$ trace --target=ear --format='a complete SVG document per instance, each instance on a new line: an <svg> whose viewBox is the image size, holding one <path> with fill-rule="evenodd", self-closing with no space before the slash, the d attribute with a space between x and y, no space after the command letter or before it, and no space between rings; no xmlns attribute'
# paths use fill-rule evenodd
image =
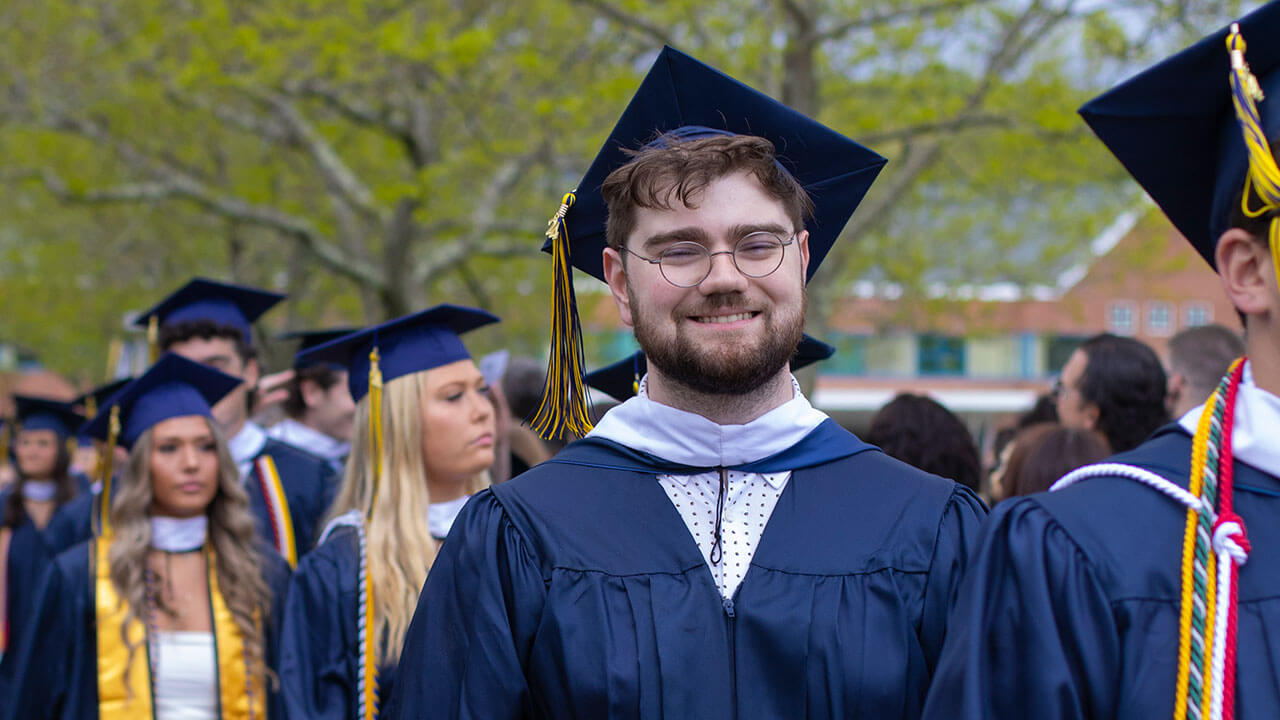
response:
<svg viewBox="0 0 1280 720"><path fill-rule="evenodd" d="M252 389L256 389L261 376L261 372L260 367L256 358L251 358L244 362L244 370L242 377L245 384Z"/></svg>
<svg viewBox="0 0 1280 720"><path fill-rule="evenodd" d="M1172 372L1168 375L1166 394L1166 405L1171 411L1177 407L1186 384L1186 377L1180 373Z"/></svg>
<svg viewBox="0 0 1280 720"><path fill-rule="evenodd" d="M809 234L807 230L801 230L796 235L796 244L800 253L802 265L802 277L808 277L808 268L810 257L808 242Z"/></svg>
<svg viewBox="0 0 1280 720"><path fill-rule="evenodd" d="M611 247L606 247L603 251L603 269L605 277L616 305L617 305L622 323L628 327L633 327L630 303L630 297L627 292L626 281L626 271L624 265L624 259L619 251Z"/></svg>
<svg viewBox="0 0 1280 720"><path fill-rule="evenodd" d="M1217 270L1226 293L1235 308L1246 315L1262 315L1272 309L1273 295L1276 289L1276 280L1273 262L1268 248L1243 229L1233 228L1223 233L1218 242L1215 254Z"/></svg>
<svg viewBox="0 0 1280 720"><path fill-rule="evenodd" d="M1091 403L1086 403L1083 408L1084 419L1087 429L1092 430L1099 430L1098 425L1100 414L1100 410L1097 404Z"/></svg>
<svg viewBox="0 0 1280 720"><path fill-rule="evenodd" d="M299 391L305 407L309 409L323 403L325 391L321 388L319 384L311 380L304 380L299 381Z"/></svg>

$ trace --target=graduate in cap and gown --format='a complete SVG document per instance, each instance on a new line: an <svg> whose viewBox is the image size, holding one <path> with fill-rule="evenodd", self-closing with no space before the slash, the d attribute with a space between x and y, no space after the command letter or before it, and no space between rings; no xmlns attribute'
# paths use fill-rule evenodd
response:
<svg viewBox="0 0 1280 720"><path fill-rule="evenodd" d="M1094 99L1080 110L1086 122L1220 276L1226 294L1244 318L1247 356L1236 362L1210 399L1132 450L1065 475L1050 491L1004 502L993 513L961 588L925 716L931 718L1176 718L1275 718L1280 711L1280 396L1280 218L1280 173L1274 152L1280 117L1280 3L1273 2Z"/></svg>
<svg viewBox="0 0 1280 720"><path fill-rule="evenodd" d="M224 437L212 417L211 406L239 385L241 380L170 353L112 399L88 428L94 437L129 449L128 462L119 475L120 488L102 522L100 535L59 555L40 581L31 631L19 646L13 696L5 717L26 720L54 719L77 720L282 717L268 678L275 659L274 633L288 578L288 565L257 537L246 493Z"/></svg>
<svg viewBox="0 0 1280 720"><path fill-rule="evenodd" d="M458 335L498 321L488 312L444 304L352 334L309 351L302 359L308 362L337 362L349 369L350 392L358 403L353 452L333 511L338 514L328 526L318 547L300 561L291 585L283 626L280 680L289 716L317 720L377 717L381 700L394 686L404 635L441 540L447 535L455 515L470 496L488 484L487 471L494 459L495 415L485 380Z"/></svg>
<svg viewBox="0 0 1280 720"><path fill-rule="evenodd" d="M788 370L803 326L804 288L884 162L876 153L669 47L660 55L582 182L565 198L548 231L555 273L551 373L535 431L587 435L527 473L476 495L461 513L432 568L407 639L386 715L391 718L775 718L918 717L942 641L952 597L985 508L969 490L884 456L811 405ZM648 364L636 396L608 411L593 430L588 423L569 263L608 283L624 323L633 327Z"/></svg>
<svg viewBox="0 0 1280 720"><path fill-rule="evenodd" d="M261 374L253 339L251 324L283 298L281 294L196 278L138 317L137 324L146 328L160 351L171 351L243 379L243 384L214 407L214 416L228 437L232 455L241 471L261 533L293 567L300 555L314 545L321 520L336 487L337 475L326 460L268 436L264 429L250 420L252 394Z"/></svg>
<svg viewBox="0 0 1280 720"><path fill-rule="evenodd" d="M342 474L347 456L350 452L355 410L355 405L348 388L346 367L334 363L307 361L303 356L309 350L356 331L359 328L334 328L324 330L300 331L282 334L280 340L298 340L292 369L294 374L286 386L287 396L283 403L286 418L266 429L268 436L307 451L327 461L339 478Z"/></svg>
<svg viewBox="0 0 1280 720"><path fill-rule="evenodd" d="M82 483L69 472L70 455L68 442L84 419L67 403L36 397L15 396L17 429L13 448L18 476L16 483L0 492L0 621L0 706L4 699L4 685L14 674L14 659L11 651L20 644L22 635L27 631L34 608L36 583L51 557L43 536L55 512L85 491Z"/></svg>
<svg viewBox="0 0 1280 720"><path fill-rule="evenodd" d="M91 447L93 457L88 475L92 480L90 491L79 495L59 508L45 529L44 538L51 553L55 555L82 541L89 539L93 534L94 518L100 516L103 511L99 505L102 501L101 491L105 484L102 475L105 468L114 467L117 473L122 463L124 452L122 448L115 448L115 456L110 463L105 456L106 448L105 442L88 435L88 424L82 426L76 434L80 448ZM98 408L106 406L113 395L132 382L134 378L130 377L106 383L82 395L73 402L91 422L96 416Z"/></svg>

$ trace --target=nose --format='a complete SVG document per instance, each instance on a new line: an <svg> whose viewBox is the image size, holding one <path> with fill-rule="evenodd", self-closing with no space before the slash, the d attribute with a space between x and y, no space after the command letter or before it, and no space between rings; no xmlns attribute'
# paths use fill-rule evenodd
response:
<svg viewBox="0 0 1280 720"><path fill-rule="evenodd" d="M712 295L746 290L747 282L747 277L741 273L734 262L732 250L712 253L709 258L710 264L709 273L698 286L699 292L705 295Z"/></svg>
<svg viewBox="0 0 1280 720"><path fill-rule="evenodd" d="M475 422L482 422L488 420L495 413L493 402L487 394L480 392L476 392L472 407L472 417Z"/></svg>
<svg viewBox="0 0 1280 720"><path fill-rule="evenodd" d="M180 451L180 459L181 465L184 470L193 470L198 468L199 464L199 451L193 444L185 444Z"/></svg>

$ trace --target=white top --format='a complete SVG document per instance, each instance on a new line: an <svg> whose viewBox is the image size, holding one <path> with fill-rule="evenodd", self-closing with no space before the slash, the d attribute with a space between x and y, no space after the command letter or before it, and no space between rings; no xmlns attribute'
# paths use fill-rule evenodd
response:
<svg viewBox="0 0 1280 720"><path fill-rule="evenodd" d="M704 467L723 467L743 464L766 458L794 445L828 418L826 414L813 408L793 378L793 398L746 425L719 425L704 417L657 403L647 397L647 376L641 382L638 395L610 410L589 435L601 437L673 462ZM712 562L716 509L720 486L719 471L688 475L659 475L658 480L697 543L723 597L731 599L745 576L769 518L792 473L788 471L766 474L729 471L721 522L721 551L717 562Z"/></svg>
<svg viewBox="0 0 1280 720"><path fill-rule="evenodd" d="M214 639L211 632L161 631L156 633L156 648L154 690L156 720L217 720L219 697Z"/></svg>
<svg viewBox="0 0 1280 720"><path fill-rule="evenodd" d="M269 437L302 449L333 463L338 463L350 453L351 444L336 439L292 418L287 418L264 431Z"/></svg>
<svg viewBox="0 0 1280 720"><path fill-rule="evenodd" d="M1255 384L1250 363L1246 363L1237 396L1232 437L1233 457L1271 475L1280 477L1280 444L1275 441L1276 428L1280 428L1280 397L1260 388ZM1204 407L1203 403L1180 418L1179 424L1194 436Z"/></svg>
<svg viewBox="0 0 1280 720"><path fill-rule="evenodd" d="M268 439L266 432L257 424L247 421L240 431L229 442L229 450L239 470L242 479L248 477L252 469L252 463L254 459L261 451Z"/></svg>
<svg viewBox="0 0 1280 720"><path fill-rule="evenodd" d="M431 503L428 507L428 521L429 531L433 538L442 539L447 536L457 516L461 510L470 499L471 495L465 495L456 499L438 503Z"/></svg>

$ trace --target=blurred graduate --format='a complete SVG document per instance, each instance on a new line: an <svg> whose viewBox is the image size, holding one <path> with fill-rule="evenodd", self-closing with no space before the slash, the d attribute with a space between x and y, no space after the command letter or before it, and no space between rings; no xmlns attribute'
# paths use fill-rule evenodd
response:
<svg viewBox="0 0 1280 720"><path fill-rule="evenodd" d="M238 719L282 717L270 680L275 654L274 638L289 572L286 563L256 535L248 497L222 431L212 417L211 407L241 384L240 379L174 355L168 355L119 393L90 426L90 433L111 447L118 443L130 451L98 536L59 555L40 581L31 630L18 647L12 697L4 717L25 720L80 720L209 718Z"/></svg>
<svg viewBox="0 0 1280 720"><path fill-rule="evenodd" d="M1219 275L1223 289L1245 322L1247 358L1237 359L1206 404L1193 409L1136 448L1060 478L1052 491L1006 501L995 510L961 589L925 715L931 718L1176 718L1275 718L1280 711L1280 361L1280 171L1273 152L1280 125L1280 3L1273 2L1087 103L1080 111L1087 123Z"/></svg>
<svg viewBox="0 0 1280 720"><path fill-rule="evenodd" d="M876 153L669 47L659 57L576 191L566 195L548 230L554 273L552 358L544 403L531 425L542 433L587 435L521 476L477 494L460 514L429 575L402 653L398 679L385 711L389 718L780 718L917 718L940 649L954 590L985 508L969 490L901 464L856 438L810 404L787 367L802 337L806 285L885 162ZM624 324L632 327L648 365L634 395L589 427L570 264L607 283Z"/></svg>
<svg viewBox="0 0 1280 720"><path fill-rule="evenodd" d="M468 497L488 485L487 470L494 460L495 416L485 380L459 337L462 333L498 321L486 311L445 304L373 327L309 350L301 359L309 363L337 363L347 369L351 396L358 401L353 449L329 524L318 547L302 559L292 580L283 626L280 680L290 717L316 720L377 717L381 699L394 687L405 633L439 545Z"/></svg>
<svg viewBox="0 0 1280 720"><path fill-rule="evenodd" d="M357 328L333 328L325 330L297 331L281 335L280 340L297 340L292 376L287 383L283 408L287 417L267 429L268 436L307 451L327 461L337 475L341 476L351 445L355 411L355 406L348 387L346 367L334 363L310 361L304 355L311 349L353 332Z"/></svg>

